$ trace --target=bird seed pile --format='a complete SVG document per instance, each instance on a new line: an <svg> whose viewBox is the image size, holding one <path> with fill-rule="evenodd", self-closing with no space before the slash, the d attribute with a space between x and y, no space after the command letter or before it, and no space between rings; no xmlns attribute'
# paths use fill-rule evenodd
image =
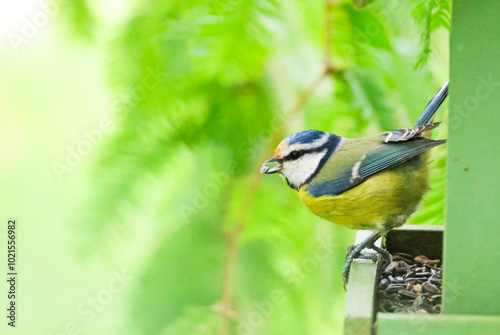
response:
<svg viewBox="0 0 500 335"><path fill-rule="evenodd" d="M439 265L441 260L431 260L422 255L415 257L411 255L403 253L395 253L393 256L393 261L385 267L380 276L378 292L378 310L382 312L399 313L426 314L436 314L441 312L441 291L443 266Z"/></svg>

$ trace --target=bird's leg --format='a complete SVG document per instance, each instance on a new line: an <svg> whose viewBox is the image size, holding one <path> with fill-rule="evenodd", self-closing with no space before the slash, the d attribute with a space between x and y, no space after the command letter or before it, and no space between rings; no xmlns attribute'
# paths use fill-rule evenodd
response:
<svg viewBox="0 0 500 335"><path fill-rule="evenodd" d="M389 252L385 249L372 244L373 245L366 246L376 251L378 253L379 261L383 261L382 265L386 265L391 262L391 256Z"/></svg>
<svg viewBox="0 0 500 335"><path fill-rule="evenodd" d="M390 260L390 255L388 251L382 248L375 246L375 242L382 236L378 232L374 232L359 244L354 244L349 246L346 255L345 264L343 268L343 275L344 289L348 281L350 269L352 263L355 258L367 258L372 260L375 262L382 259L385 263ZM361 254L361 251L366 248L370 248L376 251L379 254L367 256Z"/></svg>

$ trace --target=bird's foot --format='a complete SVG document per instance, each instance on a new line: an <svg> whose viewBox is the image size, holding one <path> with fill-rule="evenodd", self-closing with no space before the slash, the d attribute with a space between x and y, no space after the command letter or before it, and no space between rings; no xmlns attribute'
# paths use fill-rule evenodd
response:
<svg viewBox="0 0 500 335"><path fill-rule="evenodd" d="M374 245L375 241L381 236L373 235L361 243L357 244L353 244L349 246L347 251L345 260L345 264L343 268L342 277L345 291L349 278L350 270L352 263L356 258L372 260L374 262L378 262L379 266L384 266L391 262L391 256L389 252L384 249ZM372 249L376 251L376 253L361 253L365 248Z"/></svg>
<svg viewBox="0 0 500 335"><path fill-rule="evenodd" d="M357 246L359 245L353 244L348 247L346 254L345 264L343 267L342 277L344 290L347 291L346 286L348 283L350 271L351 266L354 259L366 259L371 260L375 262L379 261L381 258L380 254L376 253L366 254L361 253L362 249L356 252L355 251Z"/></svg>

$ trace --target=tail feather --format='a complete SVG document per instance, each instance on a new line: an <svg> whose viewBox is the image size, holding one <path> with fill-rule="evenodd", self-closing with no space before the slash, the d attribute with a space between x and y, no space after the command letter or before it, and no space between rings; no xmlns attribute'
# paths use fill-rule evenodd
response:
<svg viewBox="0 0 500 335"><path fill-rule="evenodd" d="M432 122L435 114L448 95L449 78L438 92L428 104L415 124L414 128L422 126Z"/></svg>
<svg viewBox="0 0 500 335"><path fill-rule="evenodd" d="M384 139L383 139L385 143L392 142L396 142L407 141L414 137L423 132L429 131L437 127L442 122L436 122L434 123L429 123L418 126L414 126L413 128L406 128L385 132L383 133Z"/></svg>

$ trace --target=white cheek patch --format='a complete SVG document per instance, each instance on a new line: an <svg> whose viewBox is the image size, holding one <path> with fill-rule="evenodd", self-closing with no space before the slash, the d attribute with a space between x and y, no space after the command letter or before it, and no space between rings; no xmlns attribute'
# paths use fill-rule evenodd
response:
<svg viewBox="0 0 500 335"><path fill-rule="evenodd" d="M296 160L284 162L283 167L281 172L288 180L292 185L296 188L300 186L314 173L320 162L328 150L324 149L323 151L319 152L309 153L304 155Z"/></svg>

